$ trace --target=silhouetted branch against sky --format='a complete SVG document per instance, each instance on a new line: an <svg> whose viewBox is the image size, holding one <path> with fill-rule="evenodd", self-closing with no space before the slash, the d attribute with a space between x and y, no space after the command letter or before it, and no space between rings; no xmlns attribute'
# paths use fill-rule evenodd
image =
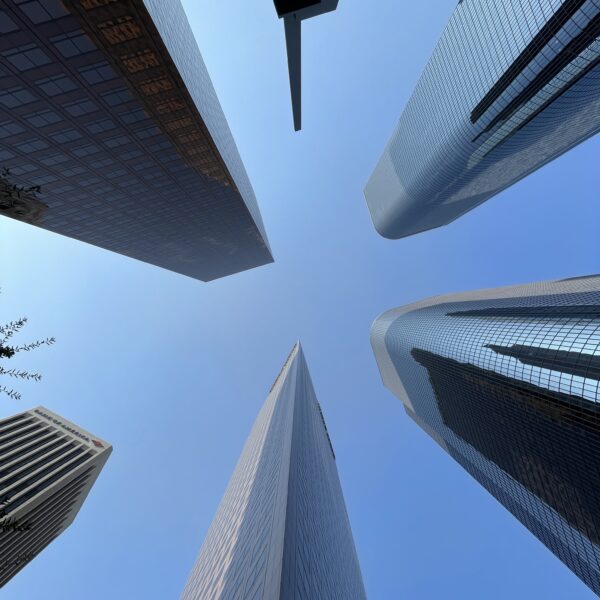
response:
<svg viewBox="0 0 600 600"><path fill-rule="evenodd" d="M17 320L12 321L0 326L0 359L9 359L19 352L28 352L45 345L48 346L55 344L55 338L51 337L19 345L11 345L10 343L13 336L21 331L27 322L27 318L23 317ZM29 381L41 381L42 374L11 368L6 368L0 365L0 376L9 377ZM4 394L13 399L17 400L21 399L21 394L13 389L0 383L0 394Z"/></svg>

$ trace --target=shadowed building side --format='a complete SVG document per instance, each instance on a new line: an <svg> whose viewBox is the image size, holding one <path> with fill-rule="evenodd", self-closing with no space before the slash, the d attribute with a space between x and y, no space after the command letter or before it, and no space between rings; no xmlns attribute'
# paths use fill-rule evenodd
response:
<svg viewBox="0 0 600 600"><path fill-rule="evenodd" d="M273 262L256 199L207 71L179 0L122 0L115 2L76 0L43 3L8 0L2 6L2 29L0 39L0 168L7 169L6 180L27 189L40 187L36 197L20 203L6 201L0 184L0 213L173 271L206 281Z"/></svg>

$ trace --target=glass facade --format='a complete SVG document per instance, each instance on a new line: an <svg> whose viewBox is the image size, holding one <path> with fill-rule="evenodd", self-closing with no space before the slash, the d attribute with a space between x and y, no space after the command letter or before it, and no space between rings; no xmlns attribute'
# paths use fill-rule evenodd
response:
<svg viewBox="0 0 600 600"><path fill-rule="evenodd" d="M335 462L335 456L301 348L296 344L272 387L254 425L182 595L182 600L282 599L359 600L366 597Z"/></svg>
<svg viewBox="0 0 600 600"><path fill-rule="evenodd" d="M496 0L492 2L461 0L452 15L365 189L366 200L376 229L385 237L399 238L447 224L600 130L600 0Z"/></svg>
<svg viewBox="0 0 600 600"><path fill-rule="evenodd" d="M179 0L122 0L115 2L92 0L7 0L0 8L0 168L0 213L89 243L205 281L273 262L254 194ZM16 200L2 191L15 185L29 189L38 186L39 192Z"/></svg>
<svg viewBox="0 0 600 600"><path fill-rule="evenodd" d="M600 457L600 276L596 276L440 297L386 312L373 323L372 344L385 385L403 401L408 414L595 592L600 595L600 473L597 467Z"/></svg>

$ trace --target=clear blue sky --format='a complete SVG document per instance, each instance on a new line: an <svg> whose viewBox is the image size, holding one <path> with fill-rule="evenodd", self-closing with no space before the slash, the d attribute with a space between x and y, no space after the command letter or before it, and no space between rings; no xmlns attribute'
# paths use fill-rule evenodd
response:
<svg viewBox="0 0 600 600"><path fill-rule="evenodd" d="M13 600L69 600L176 599L182 589L257 412L294 341L300 338L331 435L368 595L377 600L545 598L552 600L592 599L594 595L537 540L406 417L399 402L382 385L369 343L369 325L382 310L435 294L600 272L597 136L449 226L400 241L385 240L374 232L361 191L457 1L341 0L337 12L304 23L304 131L293 134L282 25L269 0L185 0L184 5L256 193L276 260L275 264L206 284L4 218L0 219L0 322L26 314L31 321L20 340L55 335L58 344L21 357L17 365L44 372L41 384L20 384L23 401L0 397L0 418L41 403L115 444L114 452L74 525L6 586L1 597Z"/></svg>

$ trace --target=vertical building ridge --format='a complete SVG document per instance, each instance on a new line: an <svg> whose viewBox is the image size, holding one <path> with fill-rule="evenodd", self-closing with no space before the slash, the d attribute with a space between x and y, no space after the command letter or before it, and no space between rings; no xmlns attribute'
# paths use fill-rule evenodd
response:
<svg viewBox="0 0 600 600"><path fill-rule="evenodd" d="M297 341L276 377L251 431L181 597L182 600L246 598L285 599L295 597L295 590L310 590L310 598L365 598L365 594L330 440L316 398L301 345Z"/></svg>

